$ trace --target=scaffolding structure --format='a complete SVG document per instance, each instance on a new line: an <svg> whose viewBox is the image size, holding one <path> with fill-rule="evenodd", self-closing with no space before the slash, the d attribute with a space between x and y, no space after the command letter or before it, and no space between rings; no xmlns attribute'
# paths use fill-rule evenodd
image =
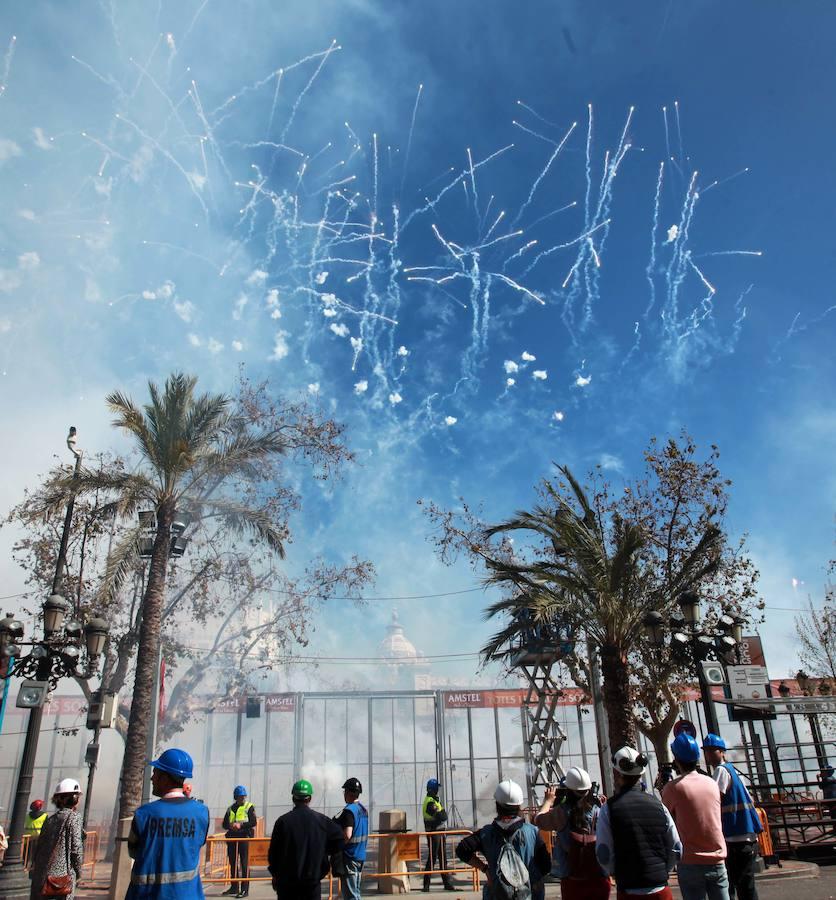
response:
<svg viewBox="0 0 836 900"><path fill-rule="evenodd" d="M555 620L547 623L534 623L526 609L517 615L520 628L517 647L511 658L511 666L523 674L528 685L527 695L523 706L525 743L528 749L527 785L529 802L532 806L540 802L547 787L560 781L565 774L560 759L561 750L567 738L557 719L559 702L563 692L556 675L559 662L575 649L572 630L565 624Z"/></svg>

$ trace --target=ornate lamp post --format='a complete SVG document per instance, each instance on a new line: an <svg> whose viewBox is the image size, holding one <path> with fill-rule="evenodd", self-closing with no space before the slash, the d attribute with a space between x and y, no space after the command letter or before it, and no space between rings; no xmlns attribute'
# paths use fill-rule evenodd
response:
<svg viewBox="0 0 836 900"><path fill-rule="evenodd" d="M689 591L681 593L677 599L681 611L671 616L666 629L665 617L657 611L649 611L642 620L651 646L661 650L665 645L667 631L670 631L671 653L682 660L690 662L696 673L708 731L719 734L719 724L711 690L703 665L707 661L713 659L723 663L733 660L742 637L744 621L742 617L725 613L719 616L716 630L709 631L701 625L700 599L696 592Z"/></svg>
<svg viewBox="0 0 836 900"><path fill-rule="evenodd" d="M18 695L17 705L30 711L8 836L9 844L0 873L0 896L3 900L28 897L32 888L22 861L22 839L46 697L63 677L91 678L95 673L109 633L108 623L99 617L92 617L85 625L75 620L65 621L71 608L61 593L75 496L71 493L65 517L51 594L43 604L43 638L23 643L24 626L10 614L0 621L0 655L12 661L4 677L21 676L25 678ZM73 478L79 477L82 454L76 447L76 429L71 426L66 442L75 459ZM28 654L22 655L21 650L25 646L32 647Z"/></svg>
<svg viewBox="0 0 836 900"><path fill-rule="evenodd" d="M33 777L34 766L46 697L63 677L88 678L95 676L109 631L108 623L99 617L90 618L85 626L74 620L63 622L69 605L60 595L51 595L43 605L44 638L26 644L22 641L23 625L9 614L0 623L0 654L15 658L6 677L18 676L25 678L18 695L17 706L30 708L30 713L10 824L9 845L0 874L0 898L27 897L32 887L22 861L22 837ZM31 646L29 654L20 655L23 646ZM80 644L83 635L84 647Z"/></svg>

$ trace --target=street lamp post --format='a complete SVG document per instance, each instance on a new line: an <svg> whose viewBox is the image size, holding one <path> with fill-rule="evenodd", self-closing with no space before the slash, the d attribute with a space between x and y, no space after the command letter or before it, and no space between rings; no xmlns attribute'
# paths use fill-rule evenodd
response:
<svg viewBox="0 0 836 900"><path fill-rule="evenodd" d="M102 618L93 617L84 626L75 619L65 622L70 606L61 594L75 495L71 493L65 518L53 582L53 592L43 604L43 637L28 644L32 649L27 655L21 655L23 625L9 614L0 623L0 654L12 661L4 677L21 676L26 678L19 693L17 705L30 708L29 717L8 836L9 844L0 873L0 900L29 896L32 888L22 860L22 837L33 777L34 767L47 692L53 690L62 677L90 678L95 674L110 628ZM71 426L66 444L75 456L74 479L79 476L82 452L76 449L76 429ZM82 654L81 639L83 633L85 643L86 665L79 671Z"/></svg>
<svg viewBox="0 0 836 900"><path fill-rule="evenodd" d="M699 595L688 590L679 595L677 599L681 611L671 616L667 628L663 615L657 611L648 612L642 621L651 645L660 650L664 647L667 630L671 631L671 651L673 655L691 662L696 672L708 732L719 734L719 721L703 663L713 658L723 663L734 653L742 638L744 621L742 617L725 613L719 617L716 630L712 633L702 627Z"/></svg>

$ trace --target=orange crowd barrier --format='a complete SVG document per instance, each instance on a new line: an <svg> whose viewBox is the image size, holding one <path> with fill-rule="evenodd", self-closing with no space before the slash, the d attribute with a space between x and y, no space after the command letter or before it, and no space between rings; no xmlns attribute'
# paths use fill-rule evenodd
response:
<svg viewBox="0 0 836 900"><path fill-rule="evenodd" d="M382 840L395 840L398 860L405 863L421 863L423 853L427 853L426 842L422 840L428 832L406 832L402 833L370 833L369 838L369 853L362 874L363 881L394 877L422 877L426 875L446 875L466 877L475 892L479 890L481 873L478 869L462 864L450 865L451 858L458 862L451 847L446 847L448 867L443 869L409 868L407 872L382 870L377 867L376 861L379 855L376 843ZM270 839L265 837L243 838L228 838L222 833L209 836L205 850L202 880L206 884L230 882L230 872L227 851L227 843L247 842L249 849L249 875L245 878L235 879L247 882L271 882L271 875L267 872L253 874L254 869L266 869ZM339 897L339 880L328 873L329 900ZM445 837L462 837L473 833L468 830L450 830L439 833Z"/></svg>
<svg viewBox="0 0 836 900"><path fill-rule="evenodd" d="M95 831L87 831L84 843L84 856L82 870L89 869L89 874L85 874L85 878L95 879L95 873L99 855L99 833ZM30 835L23 835L21 852L24 869L30 870L33 862L31 858L34 851L35 844Z"/></svg>

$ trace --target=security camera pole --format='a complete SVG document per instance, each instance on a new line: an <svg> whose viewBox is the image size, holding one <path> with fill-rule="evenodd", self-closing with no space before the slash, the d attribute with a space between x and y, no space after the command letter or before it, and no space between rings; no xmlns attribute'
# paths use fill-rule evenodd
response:
<svg viewBox="0 0 836 900"><path fill-rule="evenodd" d="M69 607L62 595L63 578L75 497L71 492L65 517L50 599L44 603L44 641L34 641L32 654L22 658L16 649L11 652L17 658L7 677L22 674L52 688L62 675L76 674L75 665L80 652L74 642L80 637L82 628L78 622L70 622L62 634L62 624ZM30 703L30 711L8 836L9 844L0 873L0 900L29 897L32 888L22 860L22 837L32 784L34 767L43 716L43 695L39 701ZM107 633L107 624L99 619L91 619L86 628L88 661L87 676L92 675L95 668L94 661L102 650ZM0 635L6 651L17 646L23 631L22 625L9 615L0 624ZM71 426L66 443L75 457L74 478L79 476L82 454L76 447L76 428ZM67 651L71 646L75 652L71 658L72 670L63 660L62 650Z"/></svg>

